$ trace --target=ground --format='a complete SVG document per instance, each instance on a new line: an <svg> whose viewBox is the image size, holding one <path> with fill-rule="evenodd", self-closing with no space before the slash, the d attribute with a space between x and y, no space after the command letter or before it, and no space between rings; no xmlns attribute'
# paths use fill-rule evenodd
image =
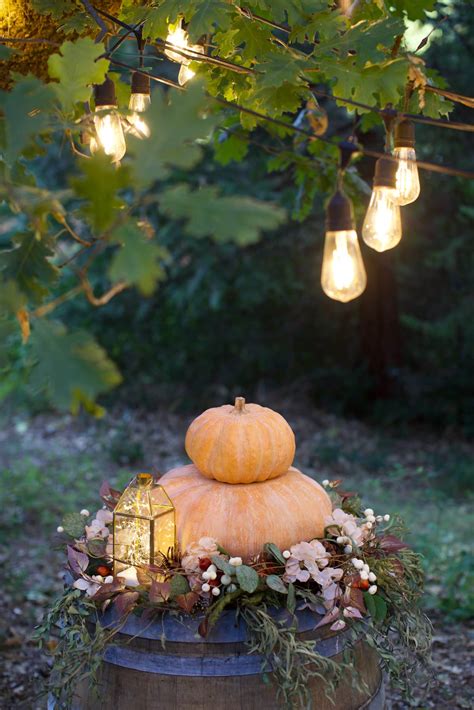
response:
<svg viewBox="0 0 474 710"><path fill-rule="evenodd" d="M55 531L64 512L98 507L98 488L104 479L120 487L138 470L163 471L188 460L183 448L184 434L192 415L169 413L164 408L152 413L120 408L109 411L103 420L41 414L33 417L17 414L0 421L0 516L2 584L0 599L0 651L4 657L0 672L0 708L46 708L44 698L38 697L49 670L49 659L30 639L33 627L41 618L45 607L61 588L62 552L54 549ZM286 416L295 431L297 442L297 466L318 480L343 478L345 490L358 490L376 513L401 512L413 531L411 543L425 555L428 578L426 604L434 625L433 684L427 692L418 695L414 708L473 708L474 682L470 665L474 643L474 624L465 620L473 603L466 564L470 561L472 529L464 480L472 470L473 447L453 437L431 437L414 434L398 436L314 410L309 404L276 395L265 401ZM394 691L390 691L390 705L395 710L408 707Z"/></svg>

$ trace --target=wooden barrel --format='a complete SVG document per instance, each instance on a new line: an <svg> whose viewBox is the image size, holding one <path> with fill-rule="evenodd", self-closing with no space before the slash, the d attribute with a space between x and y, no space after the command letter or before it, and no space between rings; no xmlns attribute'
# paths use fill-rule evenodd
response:
<svg viewBox="0 0 474 710"><path fill-rule="evenodd" d="M117 637L119 644L107 648L101 670L99 694L85 685L80 687L73 710L194 710L276 710L284 705L277 700L275 684L264 682L262 674L262 657L249 653L245 643L246 631L243 619L237 620L233 611L226 611L205 640L198 636L197 630L202 617L176 616L168 613L152 623L131 615ZM355 666L367 689L366 694L355 688L351 677L346 678L338 685L333 704L325 695L323 681L312 678L310 687L314 710L383 710L385 703L384 685L378 657L375 651L363 641L359 641L355 650ZM318 652L339 661L348 640L348 631L330 632L329 627L313 630L318 617L307 609L297 613L299 634L302 639L314 639Z"/></svg>

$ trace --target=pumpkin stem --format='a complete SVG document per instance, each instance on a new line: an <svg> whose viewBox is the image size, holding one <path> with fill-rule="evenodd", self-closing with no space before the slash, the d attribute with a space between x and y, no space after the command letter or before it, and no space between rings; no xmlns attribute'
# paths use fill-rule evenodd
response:
<svg viewBox="0 0 474 710"><path fill-rule="evenodd" d="M241 412L244 410L245 406L245 398L243 397L237 397L236 396L234 405L235 409L239 412Z"/></svg>

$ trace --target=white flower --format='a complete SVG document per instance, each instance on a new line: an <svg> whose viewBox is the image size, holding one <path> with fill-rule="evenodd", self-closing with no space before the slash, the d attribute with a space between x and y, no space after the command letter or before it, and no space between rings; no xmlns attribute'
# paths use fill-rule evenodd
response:
<svg viewBox="0 0 474 710"><path fill-rule="evenodd" d="M186 549L182 561L182 565L187 575L199 575L201 571L199 565L199 560L202 558L211 558L212 556L219 555L219 552L217 546L217 542L214 538L204 537L197 542L190 543Z"/></svg>
<svg viewBox="0 0 474 710"><path fill-rule="evenodd" d="M62 526L58 526L57 529L56 529L58 533L63 533L64 531L64 527Z"/></svg>
<svg viewBox="0 0 474 710"><path fill-rule="evenodd" d="M368 580L371 582L375 582L377 578L376 575L372 572L370 572L368 576Z"/></svg>
<svg viewBox="0 0 474 710"><path fill-rule="evenodd" d="M368 508L364 510L364 514L366 517L375 515L373 509L369 508Z"/></svg>
<svg viewBox="0 0 474 710"><path fill-rule="evenodd" d="M286 564L285 581L292 582L298 581L305 582L311 577L316 580L316 576L320 569L328 565L329 554L322 544L317 539L310 542L301 542L292 546L290 550L291 555Z"/></svg>
<svg viewBox="0 0 474 710"><path fill-rule="evenodd" d="M363 569L360 573L360 578L363 580L368 580L369 576L369 574L364 570Z"/></svg>
<svg viewBox="0 0 474 710"><path fill-rule="evenodd" d="M328 481L330 480L326 479L322 481L322 486L324 487L328 487L330 482Z"/></svg>
<svg viewBox="0 0 474 710"><path fill-rule="evenodd" d="M202 585L202 591L205 592L209 592L211 588L209 584L207 583L206 583Z"/></svg>
<svg viewBox="0 0 474 710"><path fill-rule="evenodd" d="M213 587L212 591L212 595L217 597L218 596L220 595L220 589L217 587Z"/></svg>
<svg viewBox="0 0 474 710"><path fill-rule="evenodd" d="M85 591L87 595L91 597L97 592L100 587L102 582L99 582L96 578L85 575L78 579L73 583L73 587L82 591Z"/></svg>
<svg viewBox="0 0 474 710"><path fill-rule="evenodd" d="M348 545L344 547L344 552L345 554L349 554L352 553L353 549L351 545Z"/></svg>
<svg viewBox="0 0 474 710"><path fill-rule="evenodd" d="M223 585L226 586L230 584L231 584L232 580L230 576L226 574L224 574L223 576L222 574L221 580L220 580Z"/></svg>
<svg viewBox="0 0 474 710"><path fill-rule="evenodd" d="M357 569L362 569L364 565L363 561L357 558L353 558L352 561L353 566Z"/></svg>
<svg viewBox="0 0 474 710"><path fill-rule="evenodd" d="M229 560L229 564L232 566L237 567L242 565L243 564L242 559L241 557L231 557Z"/></svg>
<svg viewBox="0 0 474 710"><path fill-rule="evenodd" d="M364 530L357 525L357 520L353 515L345 513L342 509L337 508L333 510L332 515L325 518L325 524L330 534L337 536L341 535L346 536L357 545L361 545L364 540Z"/></svg>
<svg viewBox="0 0 474 710"><path fill-rule="evenodd" d="M378 589L376 585L373 585L369 587L368 592L369 594L374 595L377 593L377 589Z"/></svg>
<svg viewBox="0 0 474 710"><path fill-rule="evenodd" d="M80 511L80 515L85 517L89 517L90 514L88 510L87 509L83 509Z"/></svg>
<svg viewBox="0 0 474 710"><path fill-rule="evenodd" d="M284 550L282 553L282 554L285 559L289 559L291 556L291 552L288 550Z"/></svg>
<svg viewBox="0 0 474 710"><path fill-rule="evenodd" d="M390 515L388 514L386 514L383 516L384 520L384 521L388 522L390 519Z"/></svg>

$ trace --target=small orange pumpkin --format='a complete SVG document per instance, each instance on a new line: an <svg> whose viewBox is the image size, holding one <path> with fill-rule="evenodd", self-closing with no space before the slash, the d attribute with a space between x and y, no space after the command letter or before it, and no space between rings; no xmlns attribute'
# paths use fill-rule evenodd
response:
<svg viewBox="0 0 474 710"><path fill-rule="evenodd" d="M178 539L182 552L192 542L196 542L202 537L213 537L232 555L243 557L247 560L261 552L265 543L273 542L283 550L300 541L323 537L326 517L330 515L332 510L331 502L325 490L315 481L292 467L284 475L264 482L232 485L203 477L193 464L169 470L160 480L175 507Z"/></svg>
<svg viewBox="0 0 474 710"><path fill-rule="evenodd" d="M206 477L233 484L259 482L279 476L286 472L293 462L295 451L295 436L289 425L281 415L274 411L256 404L246 404L244 397L237 397L234 406L226 405L206 410L191 423L186 435L185 446L187 454L202 474Z"/></svg>

